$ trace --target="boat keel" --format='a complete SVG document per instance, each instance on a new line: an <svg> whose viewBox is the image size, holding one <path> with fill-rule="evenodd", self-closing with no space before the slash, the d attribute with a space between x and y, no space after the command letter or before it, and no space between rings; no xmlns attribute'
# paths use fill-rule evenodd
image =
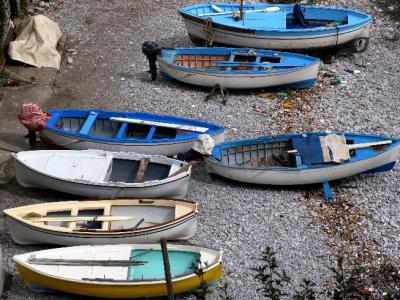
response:
<svg viewBox="0 0 400 300"><path fill-rule="evenodd" d="M334 196L332 192L328 181L326 181L322 183L323 191L324 196L325 200L332 200L333 196Z"/></svg>

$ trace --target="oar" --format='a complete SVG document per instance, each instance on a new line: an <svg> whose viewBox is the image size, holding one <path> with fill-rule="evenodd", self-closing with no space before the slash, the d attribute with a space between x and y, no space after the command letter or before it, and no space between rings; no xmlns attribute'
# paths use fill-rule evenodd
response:
<svg viewBox="0 0 400 300"><path fill-rule="evenodd" d="M350 150L354 149L367 148L375 146L377 146L390 144L393 142L390 140L385 140L387 141L373 142L368 143L354 144L345 144L348 148Z"/></svg>
<svg viewBox="0 0 400 300"><path fill-rule="evenodd" d="M279 7L267 7L269 8L254 10L243 10L243 13L249 13L264 12L268 13L281 11ZM240 13L240 11L232 11L230 12L222 12L212 13L202 14L198 15L199 17L208 16L229 15L235 13Z"/></svg>
<svg viewBox="0 0 400 300"><path fill-rule="evenodd" d="M341 146L347 148L349 151L355 149L367 148L371 147L384 145L391 144L392 142L391 140L387 140L385 141L374 142L366 143L354 144L350 144L336 143L337 146ZM292 153L294 154L298 152L298 151L294 149L295 150L288 150L287 153Z"/></svg>
<svg viewBox="0 0 400 300"><path fill-rule="evenodd" d="M148 262L144 261L124 260L94 260L72 259L63 259L41 258L31 257L26 261L31 264L42 265L56 265L79 266L106 266L110 267L121 266L121 267L128 266L135 266L142 265Z"/></svg>
<svg viewBox="0 0 400 300"><path fill-rule="evenodd" d="M111 117L110 120L113 121L120 122L124 122L134 124L141 124L145 125L162 127L169 128L179 129L189 131L199 132L203 133L208 132L209 128L197 126L184 125L168 123L165 122L151 121L146 120L129 118L115 117Z"/></svg>
<svg viewBox="0 0 400 300"><path fill-rule="evenodd" d="M303 65L298 64L296 65L292 63L265 63L245 62L239 62L221 61L214 61L215 66L233 67L238 66L238 67L242 66L259 67L298 67Z"/></svg>
<svg viewBox="0 0 400 300"><path fill-rule="evenodd" d="M128 216L73 216L69 217L68 216L64 217L43 217L23 218L31 222L67 222L86 221L125 221L134 219L134 217Z"/></svg>

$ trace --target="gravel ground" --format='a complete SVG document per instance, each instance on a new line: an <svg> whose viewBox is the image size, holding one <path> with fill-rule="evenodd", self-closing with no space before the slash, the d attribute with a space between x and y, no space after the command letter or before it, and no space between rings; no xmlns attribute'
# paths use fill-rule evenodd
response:
<svg viewBox="0 0 400 300"><path fill-rule="evenodd" d="M46 104L46 108L76 107L81 108L103 108L117 110L138 110L194 118L221 124L227 128L227 140L267 133L298 132L305 130L337 130L379 133L400 137L398 104L399 62L400 47L394 29L398 24L379 13L379 8L367 0L353 1L326 1L322 3L350 7L372 13L375 17L369 50L362 54L333 56L329 69L345 78L347 83L331 87L329 74L321 74L319 83L310 90L291 92L288 99L278 98L270 92L232 92L225 108L217 97L205 103L203 99L207 91L160 79L152 83L148 80L147 61L141 53L141 43L146 40L153 40L166 47L189 46L189 41L176 7L192 4L196 1L131 1L127 0L81 1L59 1L57 6L45 12L69 35L69 47L76 49L72 64L64 64L56 82L54 100ZM198 231L192 243L222 249L224 253L224 280L229 283L229 293L236 299L263 299L251 268L259 264L257 257L266 246L270 246L277 252L276 256L293 280L287 289L293 291L305 276L317 282L323 300L327 285L332 282L330 268L335 266L338 253L354 264L366 266L371 274L389 262L399 262L400 258L400 166L387 173L363 175L333 183L336 201L333 205L323 201L320 187L278 189L240 184L219 179L213 180L209 178L203 164L194 168L188 198L200 203ZM46 248L15 246L6 230L0 239L6 262L6 271L13 274L11 289L6 294L6 299L81 299L68 295L41 295L30 292L22 283L11 260L12 255ZM14 180L0 190L0 209L45 201L74 199L72 197L53 192L21 189ZM375 298L381 298L382 287L372 282L368 287L376 289ZM220 299L223 292L219 289L208 299ZM292 104L293 109L282 109L285 102ZM358 75L347 71L361 70ZM183 295L177 299L192 297Z"/></svg>

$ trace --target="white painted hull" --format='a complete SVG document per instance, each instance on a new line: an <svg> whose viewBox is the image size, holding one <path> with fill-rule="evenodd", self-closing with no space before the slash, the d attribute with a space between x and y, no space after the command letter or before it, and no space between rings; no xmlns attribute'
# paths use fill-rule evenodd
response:
<svg viewBox="0 0 400 300"><path fill-rule="evenodd" d="M121 183L112 184L99 182L87 182L72 181L50 176L33 170L16 159L15 166L16 177L20 185L24 187L47 188L66 193L85 197L98 198L109 198L113 199L118 198L159 198L163 197L170 198L183 198L186 194L188 190L190 175L190 170L173 177L162 180L156 180L132 185Z"/></svg>
<svg viewBox="0 0 400 300"><path fill-rule="evenodd" d="M212 30L214 43L229 45L240 47L250 47L266 49L287 50L304 50L326 48L339 46L361 38L369 38L370 34L370 23L357 29L332 35L304 36L305 35L293 36L284 35L280 36L268 35L258 35L250 33L236 32L218 28L213 28ZM184 18L185 27L192 40L205 40L204 29L204 24L198 23Z"/></svg>
<svg viewBox="0 0 400 300"><path fill-rule="evenodd" d="M26 245L33 244L50 244L70 246L81 245L96 245L142 243L158 242L162 238L169 240L189 240L195 233L197 221L197 214L185 220L178 221L168 225L151 229L143 230L140 232L134 232L91 234L87 234L78 232L70 233L57 231L57 232L35 227L15 219L6 215L6 222L13 240L18 244Z"/></svg>
<svg viewBox="0 0 400 300"><path fill-rule="evenodd" d="M75 137L55 132L45 128L40 133L41 138L46 142L68 149L75 150L97 149L99 150L121 152L133 152L142 154L170 156L185 152L191 149L196 139L181 142L155 143L141 143L143 144L135 143L136 144L128 143L118 143L95 141L96 140L79 139ZM224 141L224 132L212 136L216 143L220 143Z"/></svg>
<svg viewBox="0 0 400 300"><path fill-rule="evenodd" d="M285 85L289 85L312 80L316 80L319 67L319 62L303 68L300 68L295 71L282 72L273 74L218 74L207 72L203 72L194 69L189 71L174 66L165 62L163 59L158 60L160 71L165 73L176 80L186 83L206 87L213 87L217 84L229 89L251 89L264 88Z"/></svg>
<svg viewBox="0 0 400 300"><path fill-rule="evenodd" d="M247 183L270 185L299 185L320 183L340 179L362 173L396 161L400 145L381 154L368 159L361 160L353 163L347 163L319 168L308 168L300 169L286 168L261 170L240 168L228 167L218 164L205 157L206 166L209 173L213 173L229 179Z"/></svg>

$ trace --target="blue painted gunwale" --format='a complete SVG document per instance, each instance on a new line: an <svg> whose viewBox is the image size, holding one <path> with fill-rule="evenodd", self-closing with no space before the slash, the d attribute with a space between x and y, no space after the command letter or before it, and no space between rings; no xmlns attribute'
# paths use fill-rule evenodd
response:
<svg viewBox="0 0 400 300"><path fill-rule="evenodd" d="M298 29L277 28L259 25L268 22L268 17L281 14L286 24L286 16L292 14L294 5L252 4L244 4L244 10L253 10L264 9L268 7L278 7L282 10L279 12L271 13L251 13L250 20L256 21L254 25L243 26L241 21L235 21L232 17L212 16L213 26L226 30L236 31L246 33L250 33L261 36L272 36L309 37L314 36L318 37L341 34L356 30L370 23L372 19L370 15L359 11L349 9L324 6L301 6L306 18L314 19L318 19L318 16L327 17L321 20L332 19L336 19L341 20L345 17L351 16L350 23L342 25L331 27L298 28ZM199 23L203 23L207 16L199 16L199 14L214 13L210 4L198 4L177 9L182 17ZM234 4L216 3L215 5L226 12L239 11L240 4ZM254 19L258 14L260 19ZM270 17L272 25L274 20Z"/></svg>
<svg viewBox="0 0 400 300"><path fill-rule="evenodd" d="M287 141L291 138L296 137L300 137L305 133L293 134L285 134L266 136L262 136L254 138L221 143L216 145L215 146L209 159L214 163L225 167L238 169L251 170L287 171L294 171L292 172L307 170L338 167L351 164L362 160L366 160L379 155L400 145L400 141L391 137L379 135L359 134L344 132L331 132L338 134L344 134L347 140L353 140L354 144L388 140L392 140L391 144L386 145L384 151L374 151L368 148L356 149L356 155L351 157L350 161L346 161L339 164L332 163L328 163L308 165L302 164L301 167L269 167L262 169L256 169L248 167L229 165L221 163L221 158L222 150L225 149L237 146L249 145L268 142ZM325 135L330 134L323 132L308 132L304 134L310 135L312 134Z"/></svg>
<svg viewBox="0 0 400 300"><path fill-rule="evenodd" d="M160 57L159 58L167 63L169 67L194 73L205 73L223 75L244 75L248 74L255 75L268 75L275 76L297 72L301 69L320 63L320 59L305 55L293 53L269 50L256 49L252 48L235 48L215 47L211 48L207 47L192 47L190 48L163 49ZM174 65L176 55L231 55L232 51L236 55L247 56L251 56L247 54L250 50L254 50L256 54L254 56L279 58L281 59L280 63L299 65L291 68L287 67L281 67L270 70L226 70L204 69ZM279 63L270 63L271 68L275 65L279 67Z"/></svg>
<svg viewBox="0 0 400 300"><path fill-rule="evenodd" d="M47 120L45 129L53 132L59 134L86 140L90 140L100 142L107 142L133 144L137 143L144 144L173 143L183 142L195 139L202 133L194 132L186 134L177 134L175 138L150 139L120 138L109 138L93 136L88 134L82 134L78 132L73 132L59 129L55 127L60 117L72 117L81 118L88 117L91 112L94 112L98 114L98 119L114 117L133 118L151 121L167 122L175 124L197 126L204 127L208 127L209 129L206 133L212 136L223 132L224 128L220 126L206 122L183 118L180 118L172 116L167 116L141 112L116 112L96 109L88 110L66 109L62 110L51 110L47 111L53 116ZM122 127L123 122L120 122Z"/></svg>

